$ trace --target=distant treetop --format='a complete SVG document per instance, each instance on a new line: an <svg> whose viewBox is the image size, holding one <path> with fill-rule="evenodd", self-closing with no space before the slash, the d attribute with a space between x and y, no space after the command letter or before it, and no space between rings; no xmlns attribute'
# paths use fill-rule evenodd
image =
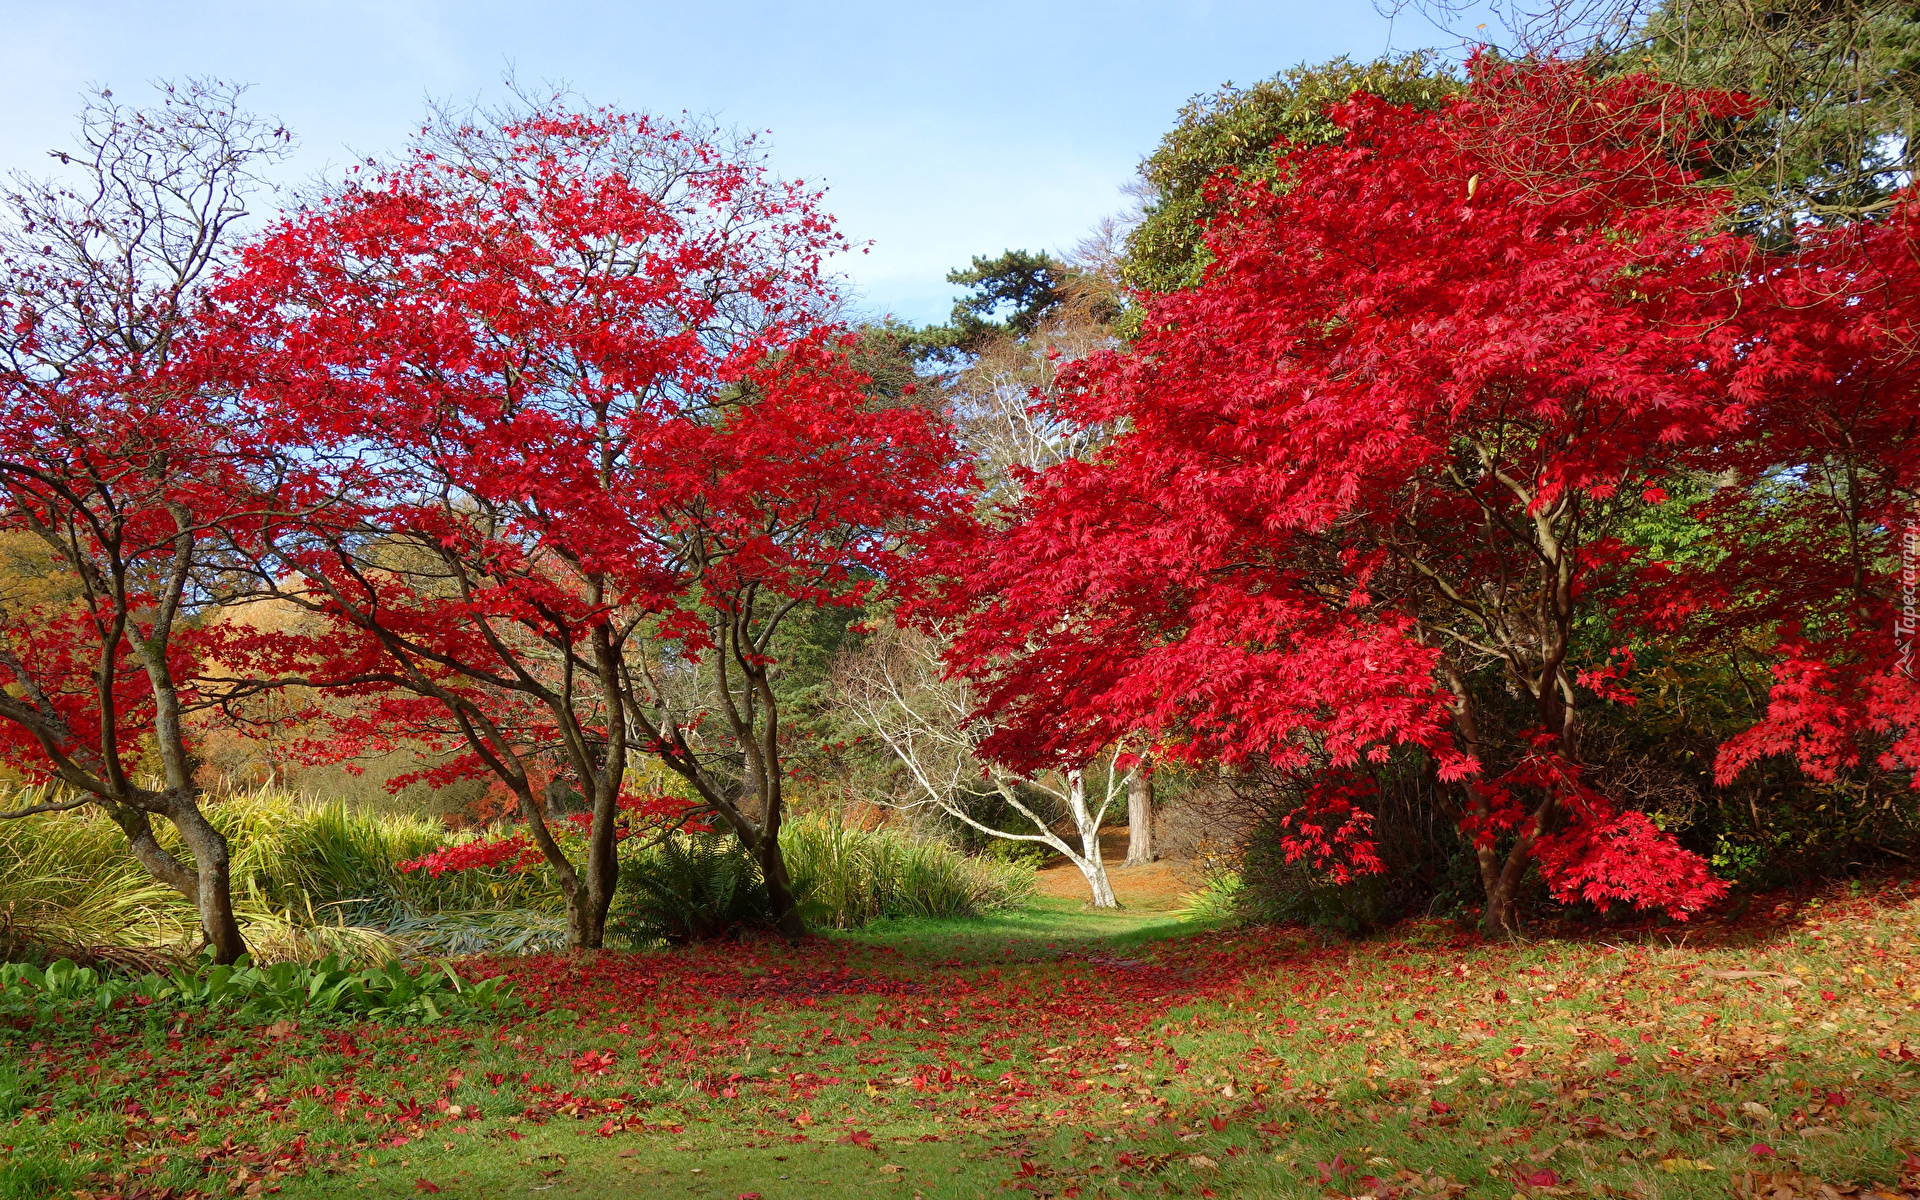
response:
<svg viewBox="0 0 1920 1200"><path fill-rule="evenodd" d="M1142 164L1141 179L1151 190L1142 219L1127 238L1121 274L1128 287L1162 293L1194 285L1212 259L1204 241L1205 223L1220 210L1208 186L1222 171L1232 169L1246 182L1275 178L1276 142L1308 147L1336 141L1342 132L1326 115L1327 107L1344 101L1357 91L1378 95L1394 104L1430 112L1465 86L1443 58L1422 50L1357 64L1343 56L1323 64L1298 66L1245 89L1228 84L1213 94L1195 96L1181 110L1178 122Z"/></svg>
<svg viewBox="0 0 1920 1200"><path fill-rule="evenodd" d="M977 354L983 346L1004 337L1023 337L1031 333L1066 301L1061 289L1072 269L1048 253L1009 249L997 257L974 255L970 267L958 268L947 273L946 281L967 286L970 293L954 303L947 324L926 326L907 335L913 352L920 359L952 363L962 357Z"/></svg>

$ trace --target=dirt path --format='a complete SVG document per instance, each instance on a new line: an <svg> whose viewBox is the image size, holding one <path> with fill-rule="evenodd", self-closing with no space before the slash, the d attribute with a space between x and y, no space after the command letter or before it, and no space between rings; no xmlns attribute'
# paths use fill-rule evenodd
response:
<svg viewBox="0 0 1920 1200"><path fill-rule="evenodd" d="M1187 864L1165 860L1137 867L1124 867L1128 836L1124 829L1104 832L1101 839L1102 856L1117 899L1124 907L1145 911L1169 911L1177 907L1179 896L1196 889L1197 883L1187 874ZM1039 895L1087 901L1090 895L1083 875L1069 862L1060 860L1038 872L1036 889Z"/></svg>

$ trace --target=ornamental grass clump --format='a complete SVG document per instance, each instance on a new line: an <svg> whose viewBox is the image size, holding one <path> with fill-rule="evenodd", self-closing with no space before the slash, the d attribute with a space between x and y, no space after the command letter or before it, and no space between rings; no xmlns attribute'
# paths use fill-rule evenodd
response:
<svg viewBox="0 0 1920 1200"><path fill-rule="evenodd" d="M266 788L205 805L206 817L231 845L234 908L256 961L340 959L368 965L418 955L539 950L554 948L553 903L538 879L498 870L462 872L438 878L401 872L394 864L437 850L450 839L444 828L431 818L356 810L340 802L309 802L281 790ZM0 822L0 912L0 957L36 959L70 956L115 963L185 957L196 948L201 924L192 902L144 872L110 818L91 808ZM164 828L161 843L179 851Z"/></svg>
<svg viewBox="0 0 1920 1200"><path fill-rule="evenodd" d="M919 839L894 828L862 830L820 813L791 822L783 831L783 847L799 893L813 922L845 930L887 917L958 917L1017 906L1031 895L1034 886L1032 865L967 856L944 842Z"/></svg>

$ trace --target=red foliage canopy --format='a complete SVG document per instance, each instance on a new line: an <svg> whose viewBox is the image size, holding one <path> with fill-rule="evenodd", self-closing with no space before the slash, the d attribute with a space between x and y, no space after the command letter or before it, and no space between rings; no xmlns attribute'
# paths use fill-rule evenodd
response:
<svg viewBox="0 0 1920 1200"><path fill-rule="evenodd" d="M33 780L57 778L76 789L111 799L130 778L156 720L155 687L167 691L168 720L193 703L211 631L188 628L225 539L244 530L252 514L241 464L248 452L227 436L219 413L170 378L149 379L115 364L82 364L53 386L10 378L0 430L0 530L65 548L44 576L20 571L0 599L0 762Z"/></svg>
<svg viewBox="0 0 1920 1200"><path fill-rule="evenodd" d="M1723 745L1715 773L1723 784L1766 756L1790 756L1810 778L1827 782L1868 762L1887 772L1907 771L1911 788L1920 784L1920 496L1920 458L1913 449L1920 425L1920 267L1914 244L1916 205L1908 198L1879 222L1807 231L1795 257L1752 281L1746 302L1767 315L1764 338L1751 349L1751 369L1767 379L1746 435L1704 458L1728 482L1702 509L1726 554L1715 570L1693 579L1656 568L1648 572L1646 599L1664 611L1687 613L1701 638L1735 627L1778 630L1770 701L1765 719Z"/></svg>

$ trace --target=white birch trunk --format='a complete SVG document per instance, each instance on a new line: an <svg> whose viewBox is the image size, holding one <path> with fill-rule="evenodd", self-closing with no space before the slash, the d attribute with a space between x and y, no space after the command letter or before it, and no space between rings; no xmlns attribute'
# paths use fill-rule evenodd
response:
<svg viewBox="0 0 1920 1200"><path fill-rule="evenodd" d="M1090 812L1086 804L1084 773L1074 769L1067 773L1068 807L1076 826L1081 846L1081 853L1070 857L1086 879L1091 892L1093 908L1111 909L1119 907L1105 869L1099 838L1101 818L1107 805L1103 803L1098 812ZM1109 781L1109 793L1113 789Z"/></svg>

